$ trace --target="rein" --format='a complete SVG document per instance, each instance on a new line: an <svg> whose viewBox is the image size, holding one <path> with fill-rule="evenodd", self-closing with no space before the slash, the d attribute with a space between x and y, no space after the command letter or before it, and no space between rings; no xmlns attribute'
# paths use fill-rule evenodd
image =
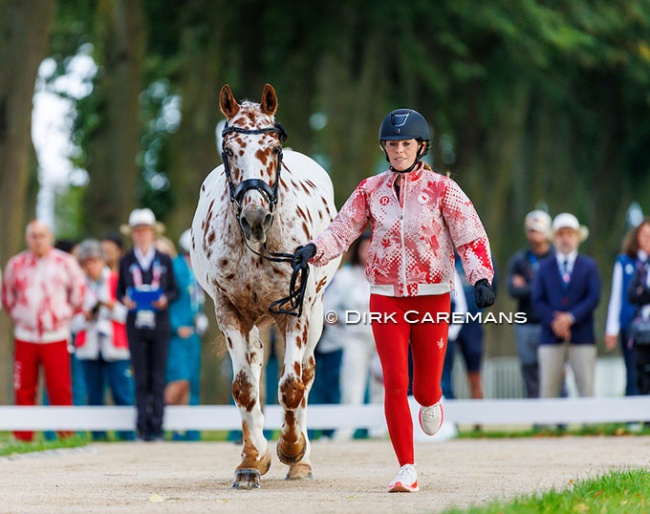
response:
<svg viewBox="0 0 650 514"><path fill-rule="evenodd" d="M269 252L264 242L261 253L251 247L243 231L240 220L242 208L241 202L246 192L250 190L256 190L266 198L269 204L272 217L278 201L278 194L283 153L280 146L275 182L272 188L266 182L260 179L250 179L242 181L236 188L233 183L228 160L228 154L226 150L222 150L222 158L224 165L224 170L228 183L230 199L237 207L237 213L236 217L246 245L253 253L271 262L293 264L293 253ZM309 274L309 265L297 269L294 268L290 279L289 290L289 295L271 303L268 309L272 314L286 314L301 317L303 305ZM277 133L282 144L288 137L280 122L275 122L274 126L260 129L246 129L226 125L222 133L222 138L229 133L235 133L249 135L260 135L270 133ZM288 303L290 307L285 307Z"/></svg>

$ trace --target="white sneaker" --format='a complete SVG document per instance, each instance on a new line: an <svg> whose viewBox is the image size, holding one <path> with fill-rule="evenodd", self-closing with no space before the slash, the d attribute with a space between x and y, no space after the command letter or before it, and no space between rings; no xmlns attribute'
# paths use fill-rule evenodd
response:
<svg viewBox="0 0 650 514"><path fill-rule="evenodd" d="M439 402L429 407L421 407L419 413L419 419L420 425L425 434L432 436L436 434L440 429L443 423L444 414L441 402Z"/></svg>
<svg viewBox="0 0 650 514"><path fill-rule="evenodd" d="M395 479L388 484L388 493L403 492L414 492L419 491L416 472L413 464L407 464L401 467Z"/></svg>

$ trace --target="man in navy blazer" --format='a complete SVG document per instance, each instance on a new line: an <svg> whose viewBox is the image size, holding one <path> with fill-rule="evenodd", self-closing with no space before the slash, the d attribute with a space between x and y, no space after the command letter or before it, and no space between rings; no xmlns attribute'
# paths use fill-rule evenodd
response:
<svg viewBox="0 0 650 514"><path fill-rule="evenodd" d="M564 363L569 360L580 396L585 397L594 396L596 353L594 322L594 312L600 300L601 286L597 265L593 259L578 254L578 246L589 235L586 227L580 225L576 217L568 213L562 213L555 217L553 224L555 253L541 263L533 284L532 301L541 319L542 332L538 354L540 369L540 397L545 398L555 398L560 396L563 380Z"/></svg>

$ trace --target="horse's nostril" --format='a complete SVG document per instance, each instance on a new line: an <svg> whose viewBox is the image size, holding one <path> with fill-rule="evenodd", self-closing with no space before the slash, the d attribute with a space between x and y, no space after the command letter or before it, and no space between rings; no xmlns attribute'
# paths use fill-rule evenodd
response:
<svg viewBox="0 0 650 514"><path fill-rule="evenodd" d="M246 217L241 217L240 219L240 223L243 230L247 233L249 233L251 228L250 224Z"/></svg>
<svg viewBox="0 0 650 514"><path fill-rule="evenodd" d="M263 225L266 229L267 228L271 225L272 219L272 215L270 214L266 214L265 218L264 216Z"/></svg>

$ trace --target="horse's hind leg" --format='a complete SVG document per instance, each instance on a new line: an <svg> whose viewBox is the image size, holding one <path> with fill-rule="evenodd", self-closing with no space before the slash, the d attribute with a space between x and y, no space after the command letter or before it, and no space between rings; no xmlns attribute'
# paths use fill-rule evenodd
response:
<svg viewBox="0 0 650 514"><path fill-rule="evenodd" d="M264 418L261 409L259 394L259 382L263 360L263 346L257 328L253 328L245 337L239 332L225 332L225 336L232 361L233 373L232 393L234 400L240 411L242 422L243 442L242 461L236 469L233 485L234 488L248 489L260 487L260 476L266 473L270 467L271 461L271 456L268 450L268 444L263 434Z"/></svg>

